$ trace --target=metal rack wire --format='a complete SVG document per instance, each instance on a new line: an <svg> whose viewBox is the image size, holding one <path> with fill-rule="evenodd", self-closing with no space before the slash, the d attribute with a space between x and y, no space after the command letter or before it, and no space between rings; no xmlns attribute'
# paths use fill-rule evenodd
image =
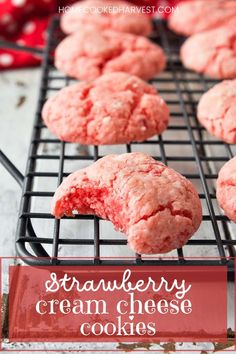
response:
<svg viewBox="0 0 236 354"><path fill-rule="evenodd" d="M51 216L48 202L46 212L32 210L32 204L37 205L39 199L50 200L55 190L35 190L35 179L44 179L48 182L53 180L57 186L73 170L65 171L67 162L89 164L103 156L103 147L95 146L83 149L76 147L75 153L71 154L66 151L70 143L61 142L53 136L45 136L46 128L41 119L41 111L43 103L48 96L71 82L70 78L64 76L56 71L53 65L53 50L62 37L58 24L58 17L52 21L48 34L48 41L45 49L42 67L42 75L39 99L30 146L26 172L23 185L23 193L20 208L16 242L18 255L25 258L25 262L35 265L63 264L74 265L114 264L119 265L217 265L228 264L229 273L233 273L233 260L236 244L229 221L221 212L216 203L214 184L219 169L223 163L233 156L232 147L210 137L198 123L196 119L196 107L199 97L216 82L191 72L182 67L178 54L183 39L168 31L164 22L158 20L154 24L154 32L152 40L162 45L168 57L168 64L164 73L152 79L151 82L165 99L171 110L171 122L166 132L162 135L141 143L132 143L122 147L122 152L141 151L149 152L153 157L177 169L194 183L199 190L199 195L204 206L203 225L196 238L192 238L184 248L177 250L176 257L168 256L164 258L159 255L150 257L135 254L131 257L106 258L101 255L101 248L105 247L109 256L109 247L113 249L126 245L126 238L111 238L101 232L101 220L93 216L76 215L74 219L79 223L83 221L92 223L92 237L85 237L78 231L75 237L66 236L62 231L62 224L65 219L68 223L74 218L66 217L61 220L56 220ZM80 248L85 246L94 248L89 258L77 257L66 259L60 257L59 251L65 247ZM52 221L54 230L39 235L34 229L35 219L42 225L47 221ZM215 256L210 259L202 259L199 254L199 248L208 248L206 255L211 254L211 248L215 249ZM189 258L186 250L191 248L193 257ZM44 168L39 164L43 161Z"/></svg>

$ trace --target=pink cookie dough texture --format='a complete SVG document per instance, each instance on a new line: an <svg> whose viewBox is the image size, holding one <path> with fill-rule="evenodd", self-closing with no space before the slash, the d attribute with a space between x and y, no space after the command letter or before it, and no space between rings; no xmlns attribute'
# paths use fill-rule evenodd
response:
<svg viewBox="0 0 236 354"><path fill-rule="evenodd" d="M50 131L52 132L62 140L70 142L77 142L83 144L103 145L106 144L119 144L128 143L132 141L143 141L156 134L159 134L165 130L168 124L169 118L169 110L165 102L157 93L155 88L137 77L124 73L111 73L102 76L94 81L88 83L82 82L64 88L46 102L43 108L42 116Z"/></svg>
<svg viewBox="0 0 236 354"><path fill-rule="evenodd" d="M133 11L135 6L130 3L125 1L114 0L116 1L106 0L86 0L79 2L72 5L71 9L62 15L60 24L63 32L67 34L86 29L98 31L110 29L120 32L124 32L147 36L151 33L152 28L150 18L145 14L137 11Z"/></svg>
<svg viewBox="0 0 236 354"><path fill-rule="evenodd" d="M202 214L201 204L197 193L193 185L183 176L147 155L139 152L119 155L107 155L88 167L73 173L66 178L58 188L53 198L52 213L56 218L60 218L64 215L71 216L75 210L80 214L92 214L111 221L116 229L124 232L127 236L129 245L133 251L146 254L164 253L183 246L198 228L201 222Z"/></svg>
<svg viewBox="0 0 236 354"><path fill-rule="evenodd" d="M236 4L235 0L193 0L191 1L184 1L179 4L169 17L168 21L168 25L170 29L179 34L187 36L201 32L217 28L223 25L227 25L230 23L236 25Z"/></svg>
<svg viewBox="0 0 236 354"><path fill-rule="evenodd" d="M221 207L224 211L228 218L236 222L236 157L234 157L223 166L220 171L218 176L216 194L218 202Z"/></svg>
<svg viewBox="0 0 236 354"><path fill-rule="evenodd" d="M183 45L181 49L181 58L185 67L189 69L216 79L232 79L236 78L236 26L227 26L197 34L188 38Z"/></svg>
<svg viewBox="0 0 236 354"><path fill-rule="evenodd" d="M91 31L84 30L66 37L57 47L55 53L55 66L64 73L72 77L83 80L92 80L105 73L118 72L126 72L137 76L144 79L149 79L163 70L166 63L166 59L163 51L160 47L144 37L126 33L121 33L109 30L101 32Z"/></svg>
<svg viewBox="0 0 236 354"><path fill-rule="evenodd" d="M231 144L236 144L236 80L226 80L218 84L217 84L202 96L198 105L198 110L197 114L198 118L201 123L211 134L224 141Z"/></svg>

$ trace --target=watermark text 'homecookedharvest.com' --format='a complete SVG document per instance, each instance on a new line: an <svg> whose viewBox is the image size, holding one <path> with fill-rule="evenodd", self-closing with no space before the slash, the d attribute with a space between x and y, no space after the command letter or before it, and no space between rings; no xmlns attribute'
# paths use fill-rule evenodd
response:
<svg viewBox="0 0 236 354"><path fill-rule="evenodd" d="M97 7L93 6L89 7L81 6L59 6L58 8L58 12L59 14L63 14L69 12L74 12L80 14L132 14L136 13L149 14L158 14L162 15L166 14L170 14L174 12L178 11L178 6L175 7L166 5L166 6L162 5L158 6L149 6L151 5L143 6L113 6L109 5L111 6L105 6Z"/></svg>

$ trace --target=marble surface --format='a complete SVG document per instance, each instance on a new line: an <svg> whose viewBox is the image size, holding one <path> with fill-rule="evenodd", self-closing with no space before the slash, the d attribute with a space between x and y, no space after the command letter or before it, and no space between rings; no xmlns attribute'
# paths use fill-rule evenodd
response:
<svg viewBox="0 0 236 354"><path fill-rule="evenodd" d="M9 72L0 73L0 94L1 98L0 113L0 136L1 148L18 168L23 173L25 169L26 160L35 111L38 92L40 73L40 69L33 69L29 70L20 70ZM18 185L9 175L0 164L0 256L15 256L15 248L14 244L16 224L21 191ZM59 347L63 349L60 353L66 353L67 350L97 350L101 353L105 350L116 349L118 354L129 351L133 348L140 350L139 353L154 349L155 353L166 348L167 352L172 353L173 349L162 343L160 345L154 344L144 348L141 344L136 347L123 344L97 342L99 343L73 344L52 344L48 347L55 349ZM213 343L193 344L184 345L184 349L191 353L191 350L200 350L194 352L200 354L203 349L208 353L212 353L214 349ZM5 350L16 349L20 353L26 346L22 344L9 343L5 342L4 345ZM40 344L31 344L31 348L38 348L42 350L45 348L45 343ZM229 299L230 304L229 309L233 310L233 298L231 295ZM183 349L183 344L177 343L174 347L179 350ZM111 233L115 231L107 223L105 227ZM33 208L45 208L45 204L43 201L41 205L33 206ZM233 320L232 315L229 324L233 326ZM72 164L69 168L73 170L74 166ZM45 223L43 230L48 228ZM126 248L127 256L130 251ZM72 227L69 232L74 232ZM75 147L71 146L72 151ZM206 250L201 252L208 252Z"/></svg>

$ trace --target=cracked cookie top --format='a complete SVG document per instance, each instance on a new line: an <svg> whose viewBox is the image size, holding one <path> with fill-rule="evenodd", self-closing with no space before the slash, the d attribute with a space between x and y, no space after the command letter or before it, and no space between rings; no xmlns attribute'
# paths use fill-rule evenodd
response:
<svg viewBox="0 0 236 354"><path fill-rule="evenodd" d="M226 80L216 85L204 94L199 101L197 114L198 118L201 123L211 134L224 141L231 144L235 144L236 142L236 80Z"/></svg>
<svg viewBox="0 0 236 354"><path fill-rule="evenodd" d="M236 25L228 25L223 27L216 29L196 34L188 38L181 47L181 59L185 67L213 78L220 79L232 79L236 78Z"/></svg>
<svg viewBox="0 0 236 354"><path fill-rule="evenodd" d="M65 215L73 215L74 211L83 214L96 214L102 218L112 221L116 229L124 232L128 237L128 243L135 252L151 254L168 252L173 249L183 246L200 225L201 219L201 204L197 193L191 182L177 172L143 153L128 153L120 155L109 155L102 158L87 168L75 172L66 178L55 193L52 206L52 214L59 218Z"/></svg>
<svg viewBox="0 0 236 354"><path fill-rule="evenodd" d="M55 53L55 66L64 73L72 77L83 80L92 80L105 73L118 72L126 72L130 74L135 75L143 79L149 79L163 70L165 66L166 60L163 50L157 45L153 43L145 37L108 30L104 31L96 31L82 30L66 37L57 47Z"/></svg>
<svg viewBox="0 0 236 354"><path fill-rule="evenodd" d="M137 11L133 5L123 0L84 0L72 5L69 11L62 15L60 24L63 32L67 34L86 29L98 31L109 29L121 32L132 33L134 34L148 36L151 32L151 22L149 18L146 14Z"/></svg>
<svg viewBox="0 0 236 354"><path fill-rule="evenodd" d="M225 164L221 169L218 176L217 183L217 187L216 194L219 204L229 218L235 222L236 222L236 157L234 157Z"/></svg>
<svg viewBox="0 0 236 354"><path fill-rule="evenodd" d="M233 0L214 0L200 1L193 0L189 1L183 1L177 6L176 10L171 13L168 19L168 25L170 29L180 34L187 36L197 33L217 28L223 25L228 25L230 22L236 26L236 2Z"/></svg>
<svg viewBox="0 0 236 354"><path fill-rule="evenodd" d="M62 140L72 142L78 142L82 144L91 144L96 145L128 143L132 141L142 141L156 134L160 134L167 126L169 119L169 111L167 106L163 99L158 95L154 87L150 85L138 78L125 73L113 73L102 76L93 82L87 83L82 82L62 89L53 97L49 99L43 107L42 116L46 124L51 131Z"/></svg>

